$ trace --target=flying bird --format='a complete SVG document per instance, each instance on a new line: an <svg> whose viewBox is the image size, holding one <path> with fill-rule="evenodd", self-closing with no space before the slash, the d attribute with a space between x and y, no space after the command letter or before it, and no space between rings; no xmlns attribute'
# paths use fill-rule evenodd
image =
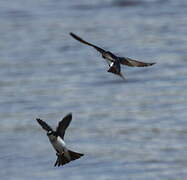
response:
<svg viewBox="0 0 187 180"><path fill-rule="evenodd" d="M140 67L151 66L155 64L156 63L150 63L142 62L126 57L120 57L115 55L109 51L107 51L95 45L84 40L78 36L71 32L70 31L70 35L75 39L87 45L92 47L97 50L97 51L101 53L102 57L106 60L109 66L108 72L113 73L117 75L118 75L124 79L125 79L122 73L121 72L121 66L119 65L125 65L133 67Z"/></svg>
<svg viewBox="0 0 187 180"><path fill-rule="evenodd" d="M67 115L59 122L55 132L47 123L40 119L36 119L37 121L46 132L47 130L47 135L53 147L56 151L57 159L54 165L54 166L58 166L63 165L72 161L78 159L85 154L78 153L70 150L66 147L65 141L64 143L64 138L65 132L70 123L72 119L72 115L71 113Z"/></svg>

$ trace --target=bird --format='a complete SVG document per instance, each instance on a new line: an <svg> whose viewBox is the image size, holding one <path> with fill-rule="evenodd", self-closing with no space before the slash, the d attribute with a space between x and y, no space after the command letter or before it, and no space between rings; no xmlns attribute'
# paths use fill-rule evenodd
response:
<svg viewBox="0 0 187 180"><path fill-rule="evenodd" d="M139 61L126 57L120 57L113 54L112 52L108 51L105 50L97 46L82 39L82 38L75 34L71 32L69 34L75 39L79 41L80 42L92 47L98 51L106 61L109 66L108 72L115 74L125 79L125 78L121 72L121 65L124 65L132 67L140 67L151 66L157 63L154 62L152 63L143 62Z"/></svg>
<svg viewBox="0 0 187 180"><path fill-rule="evenodd" d="M36 118L37 121L41 126L47 133L48 138L56 152L57 159L54 165L55 166L63 166L63 165L72 161L78 159L84 155L85 154L75 152L68 149L65 142L64 143L64 138L65 132L70 123L72 119L72 113L69 113L59 122L55 132L45 121L41 120L43 119Z"/></svg>

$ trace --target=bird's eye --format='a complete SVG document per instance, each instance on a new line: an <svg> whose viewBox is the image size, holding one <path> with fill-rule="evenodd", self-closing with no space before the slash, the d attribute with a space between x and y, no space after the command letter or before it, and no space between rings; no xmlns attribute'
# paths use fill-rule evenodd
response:
<svg viewBox="0 0 187 180"><path fill-rule="evenodd" d="M51 135L52 133L52 131L48 131L47 134L47 135Z"/></svg>

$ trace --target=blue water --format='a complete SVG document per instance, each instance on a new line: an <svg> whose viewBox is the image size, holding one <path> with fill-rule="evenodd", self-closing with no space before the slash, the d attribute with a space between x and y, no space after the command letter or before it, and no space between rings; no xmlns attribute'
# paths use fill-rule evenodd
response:
<svg viewBox="0 0 187 180"><path fill-rule="evenodd" d="M187 87L187 4L187 0L150 0L114 0L92 1L80 0L74 1L44 0L2 0L0 4L0 108L0 177L4 180L46 180L51 179L88 180L187 180L187 170ZM45 133L37 123L34 118L42 118L55 128L58 122L69 112L73 112L73 120L66 133L65 139L69 149L86 154L82 158L59 168L53 168L56 157L55 153L48 141ZM156 62L157 64L151 67L140 68L122 67L122 71L127 79L125 82L117 76L107 72L107 65L97 52L93 49L80 43L69 36L69 32L74 32L87 40L96 44L121 56L125 56L149 62Z"/></svg>

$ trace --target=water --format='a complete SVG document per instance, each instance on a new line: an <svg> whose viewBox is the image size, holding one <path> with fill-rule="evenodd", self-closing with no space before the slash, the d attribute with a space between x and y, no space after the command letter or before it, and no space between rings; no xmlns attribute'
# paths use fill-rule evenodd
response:
<svg viewBox="0 0 187 180"><path fill-rule="evenodd" d="M187 147L186 143L187 135L187 80L187 60L187 23L186 19L187 5L186 0L176 1L147 0L125 1L107 0L101 1L97 0L90 2L83 0L72 1L46 0L14 0L2 0L0 6L0 90L1 94L0 103L0 177L4 180L40 180L57 179L80 180L84 179L95 180L132 180L186 180L187 174L186 168L187 164ZM56 159L54 151L50 145L44 132L34 119L42 118L54 127L62 117L69 112L73 112L73 120L66 134L65 139L69 148L78 152L85 153L84 157L61 168L54 168L53 165ZM114 75L106 72L107 66L105 62L95 50L76 41L69 36L69 32L74 32L87 40L96 44L121 56L126 56L150 62L158 62L154 66L146 68L139 68L121 67L127 79L126 82Z"/></svg>

